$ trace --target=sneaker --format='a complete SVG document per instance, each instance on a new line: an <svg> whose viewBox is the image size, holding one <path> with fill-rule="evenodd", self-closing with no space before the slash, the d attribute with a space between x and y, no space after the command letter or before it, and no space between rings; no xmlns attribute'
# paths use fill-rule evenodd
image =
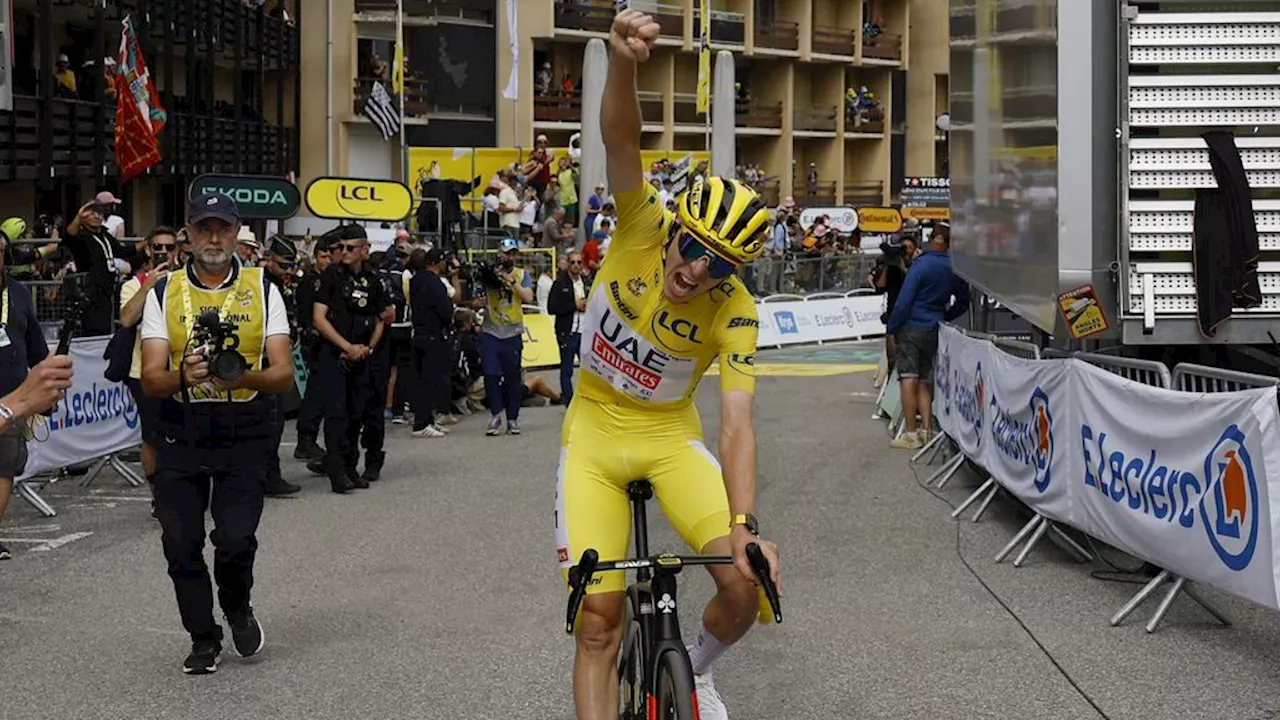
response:
<svg viewBox="0 0 1280 720"><path fill-rule="evenodd" d="M695 685L698 707L698 717L702 720L728 720L727 710L714 685L713 673L709 671L701 675L695 675Z"/></svg>
<svg viewBox="0 0 1280 720"><path fill-rule="evenodd" d="M407 423L407 420L405 416L401 414L395 415L391 418L391 423L394 425L403 425Z"/></svg>
<svg viewBox="0 0 1280 720"><path fill-rule="evenodd" d="M442 415L438 415L436 425L441 427L446 426L453 425L458 423L458 418L451 414L444 414Z"/></svg>
<svg viewBox="0 0 1280 720"><path fill-rule="evenodd" d="M918 449L924 447L918 434L913 432L904 432L901 436L891 441L890 447L894 449Z"/></svg>
<svg viewBox="0 0 1280 720"><path fill-rule="evenodd" d="M487 427L486 434L488 436L496 436L501 433L502 421L500 417L495 415L492 418Z"/></svg>
<svg viewBox="0 0 1280 720"><path fill-rule="evenodd" d="M509 420L507 424L507 430L508 434L515 435L520 435L520 429L517 420Z"/></svg>
<svg viewBox="0 0 1280 720"><path fill-rule="evenodd" d="M209 674L216 672L222 649L220 641L209 639L193 641L191 652L183 663L183 673L192 675Z"/></svg>
<svg viewBox="0 0 1280 720"><path fill-rule="evenodd" d="M12 558L12 554L8 547L0 543L0 560L8 560Z"/></svg>
<svg viewBox="0 0 1280 720"><path fill-rule="evenodd" d="M435 425L426 425L428 426L413 430L411 434L413 437L424 438L441 438L446 436L446 433Z"/></svg>
<svg viewBox="0 0 1280 720"><path fill-rule="evenodd" d="M261 651L265 643L265 634L251 607L242 612L229 613L225 616L230 626L234 648L239 656L247 658L256 654Z"/></svg>

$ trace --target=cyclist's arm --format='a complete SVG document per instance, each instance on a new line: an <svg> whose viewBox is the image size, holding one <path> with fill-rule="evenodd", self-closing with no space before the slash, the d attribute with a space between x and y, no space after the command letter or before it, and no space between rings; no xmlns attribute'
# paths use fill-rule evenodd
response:
<svg viewBox="0 0 1280 720"><path fill-rule="evenodd" d="M744 293L737 293L743 299L720 312L720 347L721 420L718 445L731 514L755 513L756 495L757 452L753 418L753 402L755 382L755 355L758 333L758 322L754 302Z"/></svg>
<svg viewBox="0 0 1280 720"><path fill-rule="evenodd" d="M637 87L637 70L635 61L618 52L610 52L609 67L601 105L601 129L605 148L607 177L610 191L615 195L632 191L645 184L640 150L641 130L641 118Z"/></svg>

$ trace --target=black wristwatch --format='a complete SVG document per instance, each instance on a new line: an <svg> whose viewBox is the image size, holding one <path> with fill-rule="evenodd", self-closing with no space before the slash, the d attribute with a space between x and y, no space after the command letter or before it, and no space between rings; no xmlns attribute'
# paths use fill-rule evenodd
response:
<svg viewBox="0 0 1280 720"><path fill-rule="evenodd" d="M730 527L741 525L745 526L749 533L755 536L759 536L758 522L756 518L753 514L747 513L734 515L731 522Z"/></svg>

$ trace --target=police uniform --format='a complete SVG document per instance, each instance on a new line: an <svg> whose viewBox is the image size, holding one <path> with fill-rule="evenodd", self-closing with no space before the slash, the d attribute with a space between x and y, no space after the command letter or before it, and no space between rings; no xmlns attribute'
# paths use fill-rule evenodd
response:
<svg viewBox="0 0 1280 720"><path fill-rule="evenodd" d="M274 445L276 449L267 468L266 493L272 496L283 496L298 492L302 488L283 479L280 462L279 450L286 421L283 396L271 396L276 406L276 428ZM291 340L297 341L298 331L294 283L286 281L292 278L282 279L270 272L265 272L266 277L278 290L283 301L289 323ZM268 254L290 261L296 260L297 249L292 242L280 236L273 236L268 244Z"/></svg>
<svg viewBox="0 0 1280 720"><path fill-rule="evenodd" d="M309 269L298 282L295 296L298 339L308 371L308 379L298 412L296 427L297 431L297 445L294 452L294 458L302 460L322 460L324 456L323 449L317 445L325 408L322 384L318 382L319 366L319 353L327 342L319 337L313 322L313 308L321 283L320 273Z"/></svg>
<svg viewBox="0 0 1280 720"><path fill-rule="evenodd" d="M353 487L368 487L368 481L377 479L385 458L383 447L385 432L384 410L385 382L382 395L377 394L377 382L381 369L376 353L361 361L352 363L342 358L341 350L332 343L323 341L319 356L319 379L326 401L324 431L326 454L323 469L330 479L335 492L347 492ZM338 334L352 344L371 345L379 314L390 304L378 275L365 264L356 274L340 263L334 263L323 272L315 302L329 307L328 319ZM356 472L359 455L357 444L362 434L366 455L364 476Z"/></svg>
<svg viewBox="0 0 1280 720"><path fill-rule="evenodd" d="M220 604L235 629L235 618L249 612L254 562L258 546L256 532L263 507L265 474L271 456L276 453L275 403L271 396L252 390L221 391L207 382L161 399L159 411L155 497L163 544L183 623L195 642L222 640L222 629L214 620L211 584L203 553L206 508L213 516L214 571ZM191 349L189 342L197 315L212 310L237 325L238 350L253 371L266 366L266 338L289 333L283 300L260 268L242 268L232 261L227 279L217 287L203 287L190 266L161 280L147 297L140 335L144 341L164 339L169 347L169 368L178 368Z"/></svg>

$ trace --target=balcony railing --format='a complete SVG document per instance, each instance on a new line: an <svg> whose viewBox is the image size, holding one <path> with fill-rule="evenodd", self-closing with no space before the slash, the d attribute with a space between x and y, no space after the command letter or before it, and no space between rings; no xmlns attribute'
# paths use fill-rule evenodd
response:
<svg viewBox="0 0 1280 720"><path fill-rule="evenodd" d="M427 82L414 78L406 78L404 82L404 116L409 117L419 118L428 116L429 110L427 99ZM380 81L386 84L386 79L368 77L359 77L354 80L353 93L353 113L358 116L363 115L365 105L368 100L374 81Z"/></svg>
<svg viewBox="0 0 1280 720"><path fill-rule="evenodd" d="M999 3L996 17L995 32L1000 33L1012 33L1042 31L1052 31L1056 26L1056 12L1055 3L1048 3L1043 0L1005 0Z"/></svg>
<svg viewBox="0 0 1280 720"><path fill-rule="evenodd" d="M775 177L768 177L758 181L753 186L766 206L771 207L777 207L780 203L780 180Z"/></svg>
<svg viewBox="0 0 1280 720"><path fill-rule="evenodd" d="M843 186L844 204L855 207L874 207L879 206L883 203L884 193L884 183L879 181L873 182L862 181L858 182L846 182Z"/></svg>
<svg viewBox="0 0 1280 720"><path fill-rule="evenodd" d="M799 49L799 27L798 23L787 21L775 21L770 23L763 23L757 22L754 29L753 37L756 47L770 48L780 50L795 51Z"/></svg>
<svg viewBox="0 0 1280 720"><path fill-rule="evenodd" d="M0 115L0 180L32 180L40 178L98 177L118 174L114 153L115 106L74 100L51 99L46 112L44 99L15 94L13 112ZM282 175L297 168L297 131L257 121L238 121L171 110L159 138L163 162L151 170L152 174L218 172Z"/></svg>
<svg viewBox="0 0 1280 720"><path fill-rule="evenodd" d="M794 108L793 121L793 129L808 131L835 131L837 126L838 106L834 105L815 105L799 104Z"/></svg>
<svg viewBox="0 0 1280 720"><path fill-rule="evenodd" d="M674 103L674 124L689 125L700 125L706 122L706 116L697 112L697 96L693 93L675 93L673 97Z"/></svg>
<svg viewBox="0 0 1280 720"><path fill-rule="evenodd" d="M952 121L964 123L972 122L974 117L974 105L972 92L966 92L956 91L951 93L949 103Z"/></svg>
<svg viewBox="0 0 1280 720"><path fill-rule="evenodd" d="M421 17L439 17L460 18L483 21L493 21L494 2L490 0L402 0L404 14L408 16ZM397 0L355 0L354 4L356 13L383 13L394 14L397 9Z"/></svg>
<svg viewBox="0 0 1280 720"><path fill-rule="evenodd" d="M296 69L299 65L299 38L297 28L278 17L274 17L260 7L251 7L237 0L213 0L203 3L194 3L171 0L167 2L154 2L147 5L149 34L155 43L169 35L175 47L187 47L187 53L206 54L212 41L215 52L226 58L239 51L247 61L245 67L257 67L257 58L261 57L264 65L269 68Z"/></svg>
<svg viewBox="0 0 1280 720"><path fill-rule="evenodd" d="M1053 85L1005 88L1003 100L1003 109L1005 117L1010 120L1021 121L1037 119L1052 119L1057 117L1058 109L1058 99L1056 89Z"/></svg>
<svg viewBox="0 0 1280 720"><path fill-rule="evenodd" d="M811 186L805 180L793 194L793 198L801 208L812 207L833 206L836 202L836 181L819 181Z"/></svg>
<svg viewBox="0 0 1280 720"><path fill-rule="evenodd" d="M883 134L885 130L884 113L882 107L873 107L860 110L850 106L846 111L846 120L845 131L870 134Z"/></svg>
<svg viewBox="0 0 1280 720"><path fill-rule="evenodd" d="M885 32L870 38L864 35L863 44L863 59L875 59L889 61L900 62L902 58L902 36Z"/></svg>
<svg viewBox="0 0 1280 720"><path fill-rule="evenodd" d="M773 103L755 100L747 102L737 102L735 110L735 123L737 127L781 129L783 117L782 102Z"/></svg>
<svg viewBox="0 0 1280 720"><path fill-rule="evenodd" d="M741 13L711 10L711 39L713 43L736 45L745 45L745 15ZM694 25L693 36L696 44L701 25L700 9L695 7L693 14Z"/></svg>
<svg viewBox="0 0 1280 720"><path fill-rule="evenodd" d="M560 95L534 96L533 116L535 121L552 122L577 123L581 122L582 112L580 93L571 95Z"/></svg>
<svg viewBox="0 0 1280 720"><path fill-rule="evenodd" d="M617 11L614 3L597 0L585 4L577 0L555 0L555 27L565 29L604 33L608 33ZM670 4L657 4L650 13L660 26L660 35L677 38L684 38L684 14L682 6Z"/></svg>
<svg viewBox="0 0 1280 720"><path fill-rule="evenodd" d="M653 91L637 91L640 106L642 123L647 124L664 124L664 97L661 92Z"/></svg>
<svg viewBox="0 0 1280 720"><path fill-rule="evenodd" d="M856 35L855 31L838 28L827 28L815 27L812 36L812 52L817 53L852 57L856 51Z"/></svg>

